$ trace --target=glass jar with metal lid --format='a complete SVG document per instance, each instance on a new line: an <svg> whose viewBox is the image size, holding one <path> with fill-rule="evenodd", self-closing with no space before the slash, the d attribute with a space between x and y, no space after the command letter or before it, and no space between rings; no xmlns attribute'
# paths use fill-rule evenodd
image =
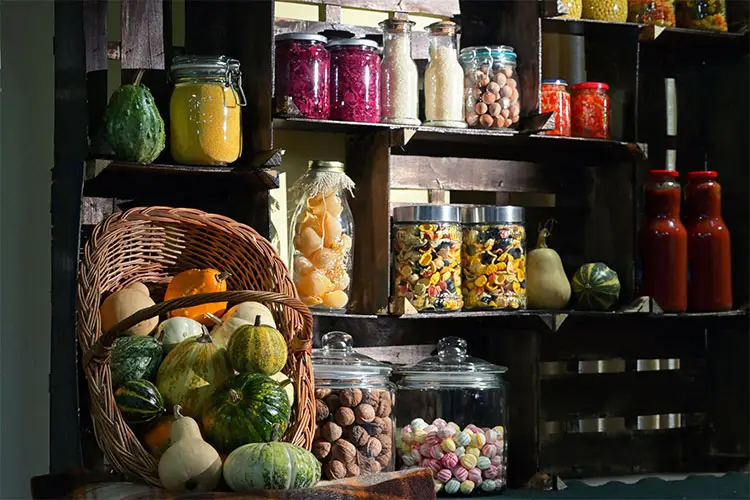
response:
<svg viewBox="0 0 750 500"><path fill-rule="evenodd" d="M438 491L450 495L467 495L476 491L495 492L503 489L506 483L507 457L506 427L508 414L506 388L503 375L508 369L468 355L466 341L456 337L447 337L440 340L437 355L425 359L412 366L397 371L399 396L399 405L396 412L399 429L397 434L398 460L403 467L431 467Z"/></svg>
<svg viewBox="0 0 750 500"><path fill-rule="evenodd" d="M175 84L170 101L170 140L172 157L179 163L194 165L222 165L234 162L239 158L242 150L241 116L240 107L247 105L243 89L239 61L223 56L200 56L186 55L173 58L171 69L171 77Z"/></svg>
<svg viewBox="0 0 750 500"><path fill-rule="evenodd" d="M380 83L381 63L377 42L367 39L336 39L327 44L331 54L331 107L330 118L334 120L375 123L380 122L381 108Z"/></svg>
<svg viewBox="0 0 750 500"><path fill-rule="evenodd" d="M463 237L462 242L463 296L465 309L526 309L526 282L525 215L523 207L511 206L474 206L462 208Z"/></svg>
<svg viewBox="0 0 750 500"><path fill-rule="evenodd" d="M390 380L392 370L390 366L358 353L353 348L352 336L344 332L332 331L322 336L322 347L312 351L312 362L315 379L316 416L317 428L312 448L313 452L323 466L323 476L330 480L394 470L395 428L393 412L395 405L395 386Z"/></svg>
<svg viewBox="0 0 750 500"><path fill-rule="evenodd" d="M349 301L353 260L354 222L347 200L347 192L351 193L355 185L344 171L344 163L336 161L313 160L309 162L308 171L294 183L292 191L298 199L291 226L293 230L291 249L293 280L302 301L311 308L344 312Z"/></svg>
<svg viewBox="0 0 750 500"><path fill-rule="evenodd" d="M297 116L314 119L328 119L330 112L330 54L326 47L327 38L321 35L306 33L286 33L275 36L276 53L275 60L275 112L284 116Z"/></svg>
<svg viewBox="0 0 750 500"><path fill-rule="evenodd" d="M461 290L461 233L459 208L454 206L440 205L399 206L393 210L393 259L394 285L392 297L397 300L402 296L409 301L417 311L456 311L461 309L463 305Z"/></svg>

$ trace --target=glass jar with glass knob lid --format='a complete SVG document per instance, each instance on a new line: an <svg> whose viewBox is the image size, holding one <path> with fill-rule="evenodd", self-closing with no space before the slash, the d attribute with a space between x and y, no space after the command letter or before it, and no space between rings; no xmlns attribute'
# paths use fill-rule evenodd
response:
<svg viewBox="0 0 750 500"><path fill-rule="evenodd" d="M394 466L395 435L394 412L396 386L390 380L392 370L390 366L359 353L353 347L352 337L345 332L333 331L322 336L322 348L313 350L312 362L315 379L316 417L317 428L312 448L313 452L323 466L323 478L331 480L393 470Z"/></svg>
<svg viewBox="0 0 750 500"><path fill-rule="evenodd" d="M466 341L456 337L447 337L440 340L437 355L425 359L412 366L398 370L399 405L396 412L399 429L397 433L398 460L402 467L431 467L438 491L450 495L467 495L476 491L493 492L502 490L506 484L507 456L507 405L506 386L502 376L508 369L468 355Z"/></svg>

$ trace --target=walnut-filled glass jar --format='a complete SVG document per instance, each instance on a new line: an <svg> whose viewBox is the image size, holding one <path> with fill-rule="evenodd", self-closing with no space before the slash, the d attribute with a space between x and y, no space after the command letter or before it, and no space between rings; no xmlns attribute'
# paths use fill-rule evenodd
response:
<svg viewBox="0 0 750 500"><path fill-rule="evenodd" d="M401 468L424 467L432 469L437 492L448 495L467 495L477 492L498 492L506 486L507 456L507 421L508 415L506 387L502 376L508 369L467 355L467 342L457 337L447 337L440 340L437 355L423 360L412 366L398 370L399 405L396 411L399 428L397 435L398 462Z"/></svg>
<svg viewBox="0 0 750 500"><path fill-rule="evenodd" d="M316 430L312 450L323 466L323 478L332 480L394 470L394 435L395 424L393 414L396 387L390 380L391 370L390 366L358 353L353 348L351 336L345 332L333 331L322 336L322 348L313 350L312 361L315 378Z"/></svg>

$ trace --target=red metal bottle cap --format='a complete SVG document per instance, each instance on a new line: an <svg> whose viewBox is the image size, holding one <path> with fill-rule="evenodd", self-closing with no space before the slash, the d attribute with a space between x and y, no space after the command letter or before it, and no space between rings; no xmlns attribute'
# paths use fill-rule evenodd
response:
<svg viewBox="0 0 750 500"><path fill-rule="evenodd" d="M714 179L718 178L718 173L715 171L694 171L688 173L688 179Z"/></svg>
<svg viewBox="0 0 750 500"><path fill-rule="evenodd" d="M609 85L605 83L597 82L583 82L572 85L571 90L592 89L596 89L609 90Z"/></svg>
<svg viewBox="0 0 750 500"><path fill-rule="evenodd" d="M652 177L665 178L663 177L678 178L680 173L674 170L649 170L649 176Z"/></svg>

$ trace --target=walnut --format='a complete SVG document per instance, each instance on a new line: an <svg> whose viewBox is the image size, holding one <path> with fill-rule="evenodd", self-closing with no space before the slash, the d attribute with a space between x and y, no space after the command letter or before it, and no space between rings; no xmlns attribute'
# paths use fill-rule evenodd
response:
<svg viewBox="0 0 750 500"><path fill-rule="evenodd" d="M326 397L331 394L331 390L329 389L323 388L319 388L315 390L315 397L318 399L322 399Z"/></svg>
<svg viewBox="0 0 750 500"><path fill-rule="evenodd" d="M352 427L350 434L351 441L357 446L361 446L366 445L370 437L367 431L361 426L357 425L357 426Z"/></svg>
<svg viewBox="0 0 750 500"><path fill-rule="evenodd" d="M333 460L325 465L324 471L327 478L332 480L341 479L345 478L347 473L346 466L341 462L337 460Z"/></svg>
<svg viewBox="0 0 750 500"><path fill-rule="evenodd" d="M342 434L342 430L340 426L333 422L326 422L322 427L321 433L321 437L327 441L331 442L335 442L340 438Z"/></svg>
<svg viewBox="0 0 750 500"><path fill-rule="evenodd" d="M359 453L357 457L358 459L358 465L360 469L362 474L369 474L376 473L380 472L381 468L380 464L375 460L377 459L367 457L363 454Z"/></svg>
<svg viewBox="0 0 750 500"><path fill-rule="evenodd" d="M316 399L315 403L316 407L316 421L321 422L327 419L330 415L329 409L327 405L320 399Z"/></svg>
<svg viewBox="0 0 750 500"><path fill-rule="evenodd" d="M376 459L377 463L382 467L380 468L384 469L390 466L392 456L390 451L386 451L384 449L381 453Z"/></svg>
<svg viewBox="0 0 750 500"><path fill-rule="evenodd" d="M335 419L338 424L342 426L349 426L353 424L355 420L355 414L353 410L348 407L342 406L336 410Z"/></svg>
<svg viewBox="0 0 750 500"><path fill-rule="evenodd" d="M336 460L338 460L346 464L354 461L356 457L357 451L354 445L348 441L344 439L338 439L334 444L332 448L332 457Z"/></svg>
<svg viewBox="0 0 750 500"><path fill-rule="evenodd" d="M358 405L362 400L362 390L355 388L353 389L347 389L339 391L339 397L342 405L349 407L354 407Z"/></svg>
<svg viewBox="0 0 750 500"><path fill-rule="evenodd" d="M380 441L375 437L371 437L363 448L362 450L367 457L372 458L377 457L381 453L382 449L382 445Z"/></svg>
<svg viewBox="0 0 750 500"><path fill-rule="evenodd" d="M391 436L393 431L393 426L392 421L390 417L384 417L382 420L382 433L388 436ZM378 419L374 420L377 421Z"/></svg>
<svg viewBox="0 0 750 500"><path fill-rule="evenodd" d="M390 397L381 397L379 401L378 405L376 409L376 416L383 418L388 417L391 413L391 402ZM388 393L383 393L386 394Z"/></svg>
<svg viewBox="0 0 750 500"><path fill-rule="evenodd" d="M318 441L313 444L312 450L314 455L320 460L326 458L329 454L331 450L331 443L326 441Z"/></svg>
<svg viewBox="0 0 750 500"><path fill-rule="evenodd" d="M393 445L391 436L388 435L384 433L377 436L375 437L380 441L383 450L391 450Z"/></svg>
<svg viewBox="0 0 750 500"><path fill-rule="evenodd" d="M378 403L380 399L380 395L378 391L364 389L362 392L362 399L361 404L368 404L374 407Z"/></svg>
<svg viewBox="0 0 750 500"><path fill-rule="evenodd" d="M358 465L354 463L348 463L350 464L346 464L346 473L347 471L346 477L356 477L360 475L360 469Z"/></svg>
<svg viewBox="0 0 750 500"><path fill-rule="evenodd" d="M341 405L339 398L337 394L331 394L324 399L325 404L328 406L330 414L334 414Z"/></svg>
<svg viewBox="0 0 750 500"><path fill-rule="evenodd" d="M367 423L372 422L375 417L375 412L374 408L370 405L366 404L360 404L355 410L356 421L359 423Z"/></svg>
<svg viewBox="0 0 750 500"><path fill-rule="evenodd" d="M376 419L369 423L363 423L361 424L366 430L370 436L376 436L383 433L383 427L382 423L377 423L377 416Z"/></svg>

